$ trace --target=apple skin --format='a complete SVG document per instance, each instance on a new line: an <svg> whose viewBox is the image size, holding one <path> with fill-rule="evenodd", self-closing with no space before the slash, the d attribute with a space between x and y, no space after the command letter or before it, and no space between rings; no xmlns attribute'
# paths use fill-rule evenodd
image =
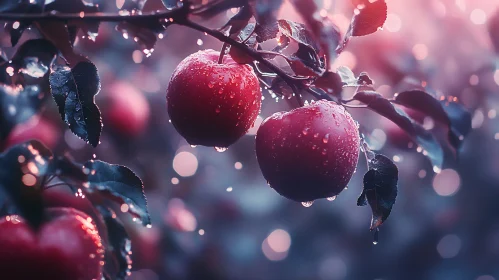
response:
<svg viewBox="0 0 499 280"><path fill-rule="evenodd" d="M336 196L344 189L355 171L359 156L360 140L357 124L343 107L332 102L321 100L304 107L297 108L289 112L279 112L264 120L256 135L256 154L262 173L272 188L285 197L298 202L304 202Z"/></svg>
<svg viewBox="0 0 499 280"><path fill-rule="evenodd" d="M58 127L50 121L46 119L36 116L24 123L18 124L10 133L6 140L5 140L3 148L6 149L18 144L34 139L41 141L46 146L51 149L54 149L58 143L59 139L60 132Z"/></svg>
<svg viewBox="0 0 499 280"><path fill-rule="evenodd" d="M91 218L82 212L71 208L48 208L46 211L49 218L36 232L18 216L7 216L0 219L0 267L1 279L10 280L28 280L37 279L66 280L70 279L83 280L101 279L102 275L103 254L104 252L99 234Z"/></svg>
<svg viewBox="0 0 499 280"><path fill-rule="evenodd" d="M116 82L110 86L107 90L105 98L109 105L108 109L103 111L104 123L110 126L115 131L123 135L130 136L138 136L143 132L147 126L150 114L150 106L145 96L134 86L127 82Z"/></svg>
<svg viewBox="0 0 499 280"><path fill-rule="evenodd" d="M184 59L177 67L170 81L167 91L167 97L168 113L172 123L178 132L186 139L189 144L216 147L227 147L234 143L250 129L257 117L261 106L261 91L258 79L250 66L236 63L230 56L225 56L222 63L218 65L219 52L212 50L204 50L193 54Z"/></svg>

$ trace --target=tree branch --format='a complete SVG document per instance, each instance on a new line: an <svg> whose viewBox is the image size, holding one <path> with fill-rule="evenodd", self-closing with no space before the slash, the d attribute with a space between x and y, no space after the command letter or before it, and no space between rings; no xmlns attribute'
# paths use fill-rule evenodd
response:
<svg viewBox="0 0 499 280"><path fill-rule="evenodd" d="M85 14L75 13L66 13L50 12L34 14L14 13L0 13L0 20L7 21L66 21L75 20L96 21L119 22L125 21L130 22L141 21L145 20L176 19L179 17L185 17L186 13L185 9L179 8L181 9L163 12L156 12L141 14L135 14L121 15L113 13L100 13L102 12Z"/></svg>
<svg viewBox="0 0 499 280"><path fill-rule="evenodd" d="M239 49L269 69L284 80L285 82L293 88L303 89L318 99L326 99L331 101L335 101L331 96L322 94L309 89L303 82L304 79L300 77L294 77L288 74L276 65L263 57L258 51L249 47L243 42L239 42L227 36L220 31L211 29L198 24L188 19L190 11L189 5L184 4L184 7L172 11L160 12L155 12L143 14L133 14L121 15L106 13L90 13L86 14L76 13L61 13L53 12L34 14L6 13L0 13L0 20L7 21L36 21L40 22L47 21L61 21L65 22L73 20L98 21L117 22L128 22L132 23L150 20L166 20L173 24L181 25L204 33L213 37L226 44L228 44Z"/></svg>

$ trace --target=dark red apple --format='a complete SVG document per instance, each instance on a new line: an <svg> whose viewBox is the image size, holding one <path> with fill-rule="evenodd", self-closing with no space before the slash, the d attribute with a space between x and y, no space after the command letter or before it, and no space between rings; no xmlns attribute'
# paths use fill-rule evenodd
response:
<svg viewBox="0 0 499 280"><path fill-rule="evenodd" d="M343 107L332 102L321 100L304 107L297 108L289 112L279 112L266 119L259 128L256 138L256 155L263 175L267 180L271 187L284 197L300 202L306 202L321 198L327 198L335 196L341 192L346 186L354 172L358 161L360 142L357 124Z"/></svg>
<svg viewBox="0 0 499 280"><path fill-rule="evenodd" d="M258 79L250 66L236 63L230 56L225 56L222 63L218 64L219 52L212 50L204 50L193 54L184 59L177 67L173 74L167 90L168 112L172 123L178 132L192 145L198 145L218 147L227 147L235 142L246 133L253 124L260 110L261 102L261 91Z"/></svg>
<svg viewBox="0 0 499 280"><path fill-rule="evenodd" d="M116 131L127 136L135 136L141 134L147 126L150 113L150 107L148 101L140 91L132 84L125 82L116 82L110 86L106 92L106 97L109 106L103 113L104 123L108 125Z"/></svg>
<svg viewBox="0 0 499 280"><path fill-rule="evenodd" d="M99 234L91 218L82 212L71 208L47 208L48 219L36 232L18 216L5 216L0 221L0 267L1 279L10 280L26 280L39 279L62 280L74 279L84 280L101 279L104 251Z"/></svg>
<svg viewBox="0 0 499 280"><path fill-rule="evenodd" d="M46 119L35 116L26 122L18 125L12 130L5 142L4 148L6 149L14 145L22 143L34 139L38 140L45 144L48 148L52 149L56 146L59 139L59 129L53 123Z"/></svg>

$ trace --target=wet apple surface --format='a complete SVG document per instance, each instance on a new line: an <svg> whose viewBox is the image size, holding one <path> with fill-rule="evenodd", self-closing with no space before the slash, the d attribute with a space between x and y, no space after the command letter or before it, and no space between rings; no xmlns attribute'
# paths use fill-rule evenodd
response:
<svg viewBox="0 0 499 280"><path fill-rule="evenodd" d="M225 56L219 65L218 61L220 53L213 50L204 50L193 54L184 59L175 70L167 90L168 113L175 128L191 145L199 145L226 148L235 142L246 133L253 124L260 110L262 96L260 86L257 78L250 66L236 63L230 56Z"/></svg>
<svg viewBox="0 0 499 280"><path fill-rule="evenodd" d="M259 128L256 138L256 153L261 170L271 187L275 189L278 193L290 199L301 202L306 202L321 198L328 198L339 194L346 186L354 172L358 161L360 141L357 125L350 115L343 107L332 102L322 100L307 106L295 109L289 112L279 112L266 119Z"/></svg>

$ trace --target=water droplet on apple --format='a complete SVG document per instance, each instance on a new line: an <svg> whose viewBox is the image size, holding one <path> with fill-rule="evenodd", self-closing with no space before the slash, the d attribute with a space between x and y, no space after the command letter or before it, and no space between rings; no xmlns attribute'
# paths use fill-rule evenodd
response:
<svg viewBox="0 0 499 280"><path fill-rule="evenodd" d="M333 197L328 197L327 200L330 201L334 201L336 198L336 196L331 196Z"/></svg>
<svg viewBox="0 0 499 280"><path fill-rule="evenodd" d="M229 148L225 147L214 147L216 151L222 153L220 152L224 152Z"/></svg>
<svg viewBox="0 0 499 280"><path fill-rule="evenodd" d="M302 134L306 136L308 134L309 128L304 128L302 132Z"/></svg>
<svg viewBox="0 0 499 280"><path fill-rule="evenodd" d="M302 202L302 205L307 208L312 206L314 202L315 201L308 201L306 202Z"/></svg>
<svg viewBox="0 0 499 280"><path fill-rule="evenodd" d="M327 144L329 140L329 134L326 134L323 139L323 143Z"/></svg>

